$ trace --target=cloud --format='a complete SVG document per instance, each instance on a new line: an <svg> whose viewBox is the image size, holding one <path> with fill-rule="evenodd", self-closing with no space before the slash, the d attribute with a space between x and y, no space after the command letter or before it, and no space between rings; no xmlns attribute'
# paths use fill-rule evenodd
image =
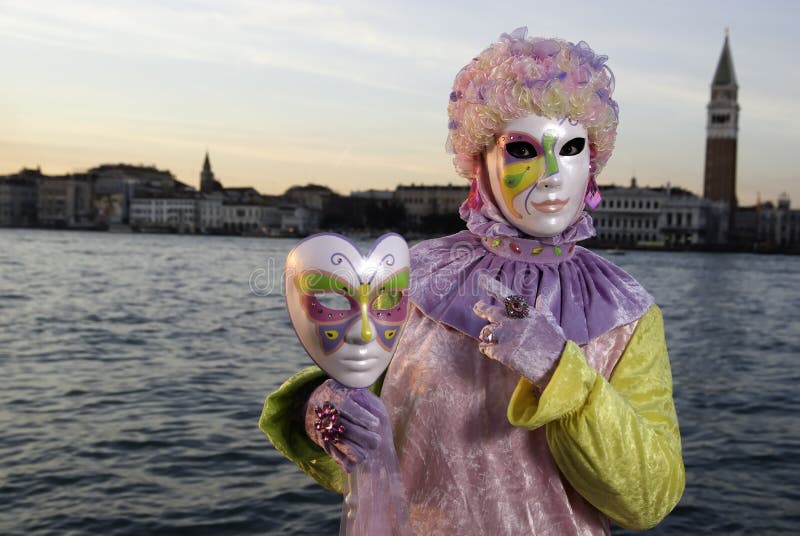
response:
<svg viewBox="0 0 800 536"><path fill-rule="evenodd" d="M617 83L617 96L649 102L666 100L671 103L699 108L705 105L708 99L708 87L705 81L674 73L648 72L625 68L617 68L615 71L616 79L623 82Z"/></svg>
<svg viewBox="0 0 800 536"><path fill-rule="evenodd" d="M387 9L365 10L364 5L334 6L326 2L257 2L245 0L226 2L157 2L153 1L93 2L74 0L68 3L51 0L36 1L6 0L4 20L0 24L0 34L44 44L106 54L145 55L195 61L248 64L308 73L390 91L419 93L408 78L402 78L393 66L394 62L406 62L405 68L447 64L454 58L462 56L461 48L448 40L396 30L391 20L399 14Z"/></svg>

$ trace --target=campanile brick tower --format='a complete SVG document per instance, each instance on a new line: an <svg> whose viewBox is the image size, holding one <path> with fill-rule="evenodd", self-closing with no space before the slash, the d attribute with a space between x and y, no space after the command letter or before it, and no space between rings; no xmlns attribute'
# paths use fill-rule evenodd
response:
<svg viewBox="0 0 800 536"><path fill-rule="evenodd" d="M716 201L724 201L729 204L731 217L733 215L737 204L736 193L736 166L739 106L737 101L738 89L729 43L729 35L726 29L725 40L711 86L711 97L708 105L706 155L704 183L704 197Z"/></svg>

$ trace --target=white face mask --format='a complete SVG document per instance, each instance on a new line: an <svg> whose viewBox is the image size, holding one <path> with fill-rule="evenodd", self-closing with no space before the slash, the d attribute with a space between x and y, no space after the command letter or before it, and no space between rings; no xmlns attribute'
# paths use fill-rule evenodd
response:
<svg viewBox="0 0 800 536"><path fill-rule="evenodd" d="M406 243L398 234L388 234L380 237L369 254L365 257L352 242L340 235L326 233L312 236L300 242L288 255L284 280L288 312L299 339L316 364L330 376L348 387L358 388L372 385L389 364L407 316L410 257Z"/></svg>
<svg viewBox="0 0 800 536"><path fill-rule="evenodd" d="M571 124L569 119L556 120L536 115L530 115L507 123L503 131L496 136L497 144L487 152L487 164L491 189L498 207L509 222L526 234L537 237L552 237L562 232L576 220L583 208L590 174L589 142L586 128L579 124Z"/></svg>

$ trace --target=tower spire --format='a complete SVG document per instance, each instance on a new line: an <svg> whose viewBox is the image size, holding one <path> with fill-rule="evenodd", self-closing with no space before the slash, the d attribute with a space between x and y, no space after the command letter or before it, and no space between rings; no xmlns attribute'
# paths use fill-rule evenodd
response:
<svg viewBox="0 0 800 536"><path fill-rule="evenodd" d="M213 172L211 169L209 154L208 150L206 150L203 166L200 176L200 191L203 193L211 193L222 189L221 183L216 180Z"/></svg>
<svg viewBox="0 0 800 536"><path fill-rule="evenodd" d="M723 46L713 79L712 85L717 86L729 85L738 86L737 82L729 44L729 30L726 26L725 33L725 38Z"/></svg>

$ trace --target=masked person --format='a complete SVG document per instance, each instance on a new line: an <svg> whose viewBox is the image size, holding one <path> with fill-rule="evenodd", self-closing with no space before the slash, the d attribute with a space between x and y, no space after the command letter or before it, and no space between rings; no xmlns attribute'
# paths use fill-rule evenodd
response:
<svg viewBox="0 0 800 536"><path fill-rule="evenodd" d="M457 171L472 181L471 193L459 210L468 230L447 237L425 241L412 248L408 321L381 385L374 386L387 412L369 400L354 400L349 391L314 368L300 372L267 399L260 425L277 447L325 487L341 491L343 472L368 457L380 442L380 422L391 423L413 534L608 534L609 520L631 529L651 528L672 510L682 494L685 478L662 317L652 298L628 273L576 244L595 233L584 205L598 203L596 177L612 153L618 120L611 71L586 43L527 37L523 27L488 47L457 74L449 102L449 142ZM332 403L350 424L337 443L325 442L313 428L313 408Z"/></svg>

